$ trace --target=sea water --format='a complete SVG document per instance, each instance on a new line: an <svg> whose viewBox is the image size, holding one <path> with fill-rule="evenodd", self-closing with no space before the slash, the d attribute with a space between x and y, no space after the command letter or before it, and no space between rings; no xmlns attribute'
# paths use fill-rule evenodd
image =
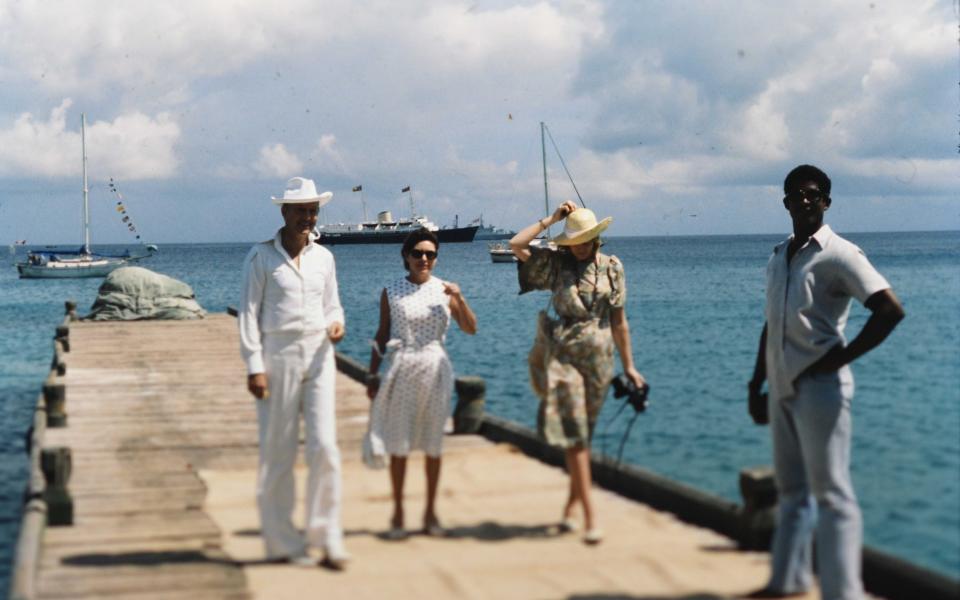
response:
<svg viewBox="0 0 960 600"><path fill-rule="evenodd" d="M607 397L593 447L616 457L623 442L622 460L738 502L737 475L742 467L770 464L769 429L753 425L746 412L746 381L751 377L762 320L766 258L782 235L608 238L603 252L616 255L624 262L629 288L627 306L636 363L651 384L650 405L624 439L632 408L617 414L621 401ZM858 387L853 405L854 428L853 477L863 509L866 543L958 578L960 573L960 232L848 234L892 284L908 315L885 343L853 365ZM0 271L0 598L6 593L9 564L18 529L26 469L23 438L51 358L53 329L63 317L63 300L76 299L83 314L93 302L100 280L19 280L10 258ZM533 428L536 404L528 385L526 355L533 339L536 312L547 305L548 294L537 292L519 296L514 265L491 263L484 243L442 245L435 275L459 284L479 319L479 333L470 337L452 327L446 341L457 375L482 375L487 381L487 411ZM398 245L331 246L336 259L341 299L347 314L347 334L339 350L366 364L377 323L379 292L388 281L404 276ZM238 303L241 265L250 244L167 245L141 265L188 282L207 311L221 311ZM868 311L854 302L847 331L851 339L864 323Z"/></svg>

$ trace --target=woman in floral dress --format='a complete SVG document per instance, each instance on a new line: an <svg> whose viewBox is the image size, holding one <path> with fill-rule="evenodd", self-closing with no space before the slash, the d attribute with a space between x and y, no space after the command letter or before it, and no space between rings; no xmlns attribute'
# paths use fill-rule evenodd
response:
<svg viewBox="0 0 960 600"><path fill-rule="evenodd" d="M390 456L390 475L394 506L388 536L392 539L405 538L403 494L407 457L411 451L422 450L426 455L427 500L423 518L423 531L430 535L444 535L434 508L441 464L443 430L448 414L453 385L453 370L443 345L451 315L463 331L469 334L476 333L477 320L457 285L431 276L436 263L439 244L436 235L424 228L407 236L401 251L407 275L388 285L382 292L380 302L380 322L370 360L370 374L377 373L384 353L391 353L390 367L380 386L372 377L367 392L372 401L369 436L372 447Z"/></svg>
<svg viewBox="0 0 960 600"><path fill-rule="evenodd" d="M589 544L600 543L603 535L597 524L591 501L590 440L614 372L613 349L618 349L624 373L638 388L645 384L644 377L634 368L628 322L625 312L626 286L622 263L615 257L600 253L599 234L610 224L610 217L598 223L592 211L578 208L567 200L552 214L522 230L509 242L521 264L519 270L521 294L532 290L548 290L552 292L551 304L559 319L541 315L537 342L529 357L531 384L539 398L538 431L547 443L564 449L570 480L569 494L562 512L561 530L576 530L573 512L578 503L582 505L585 531L584 541ZM566 219L564 232L552 240L558 248L531 246L531 242L549 226Z"/></svg>

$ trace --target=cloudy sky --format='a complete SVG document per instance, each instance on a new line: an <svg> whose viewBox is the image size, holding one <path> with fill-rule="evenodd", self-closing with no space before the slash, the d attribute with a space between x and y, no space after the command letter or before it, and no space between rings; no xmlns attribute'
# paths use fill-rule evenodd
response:
<svg viewBox="0 0 960 600"><path fill-rule="evenodd" d="M544 212L539 123L545 120L587 205L602 216L612 215L614 236L785 232L789 227L779 188L786 171L804 161L822 166L834 180L834 204L827 218L841 231L960 229L958 4L956 0L652 1L365 0L172 0L167 2L0 0L0 245L24 238L33 243L72 243L80 241L80 115L85 112L94 242L131 241L106 183L113 177L140 232L155 242L252 241L270 236L280 219L268 196L282 192L286 178L302 174L335 193L325 218L353 222L361 217L360 184L370 213L385 209L404 215L409 209L401 188L411 185L418 209L440 224L476 219L516 229ZM574 193L548 140L551 203Z"/></svg>

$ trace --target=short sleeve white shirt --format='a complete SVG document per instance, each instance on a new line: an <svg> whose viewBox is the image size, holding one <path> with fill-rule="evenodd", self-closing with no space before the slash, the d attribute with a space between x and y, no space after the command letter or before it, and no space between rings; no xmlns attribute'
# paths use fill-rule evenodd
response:
<svg viewBox="0 0 960 600"><path fill-rule="evenodd" d="M283 247L279 230L273 239L254 245L244 260L240 307L238 316L242 353L249 374L265 372L262 351L262 337L273 334L306 335L324 332L332 322L344 323L344 313L339 300L334 257L330 251L314 242L314 236L300 253L299 268Z"/></svg>
<svg viewBox="0 0 960 600"><path fill-rule="evenodd" d="M823 225L795 254L788 265L787 258L788 246L793 236L776 246L768 262L766 278L766 305L767 339L765 360L771 393L780 399L794 394L793 382L801 373L838 343L845 343L844 330L848 318L851 297L864 303L872 294L891 287L885 278L876 271L860 248L834 233L828 225Z"/></svg>

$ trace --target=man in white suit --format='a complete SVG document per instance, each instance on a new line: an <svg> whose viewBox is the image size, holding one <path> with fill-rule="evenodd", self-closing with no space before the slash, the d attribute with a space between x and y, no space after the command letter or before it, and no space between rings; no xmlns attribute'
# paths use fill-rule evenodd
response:
<svg viewBox="0 0 960 600"><path fill-rule="evenodd" d="M284 224L272 239L254 245L245 259L239 320L242 354L248 370L248 390L256 397L259 429L259 464L257 498L267 560L315 566L309 552L310 546L322 551L328 566L342 570L349 557L344 546L340 515L340 456L336 441L334 345L344 336L344 314L339 301L334 258L328 250L313 242L319 208L333 197L329 191L318 195L313 180L296 176L288 181L283 197L271 199L280 206ZM305 459L308 466L304 536L294 526L291 518L295 502L295 486L293 469L296 458L301 414L305 425Z"/></svg>

